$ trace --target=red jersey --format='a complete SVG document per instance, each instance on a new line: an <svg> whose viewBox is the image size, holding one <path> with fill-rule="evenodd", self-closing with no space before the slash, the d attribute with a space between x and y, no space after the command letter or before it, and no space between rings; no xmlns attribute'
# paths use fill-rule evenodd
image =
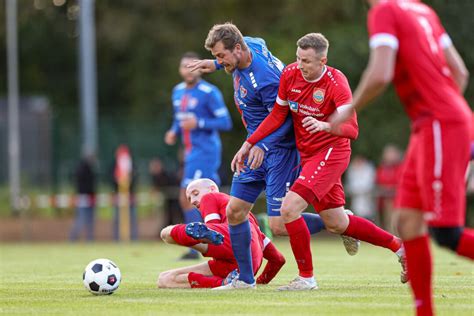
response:
<svg viewBox="0 0 474 316"><path fill-rule="evenodd" d="M205 223L211 223L215 224L222 223L227 223L226 208L230 198L230 196L224 193L216 192L211 192L203 196L200 203L200 211ZM249 213L249 219L250 223L258 228L258 222L252 213Z"/></svg>
<svg viewBox="0 0 474 316"><path fill-rule="evenodd" d="M428 6L416 0L411 1L385 0L370 9L368 19L368 26L371 48L373 49L379 46L388 46L398 50L393 83L409 117L415 128L426 123L431 124L433 119L445 122L469 123L470 110L451 74L444 55L443 49L449 47L452 43L435 12Z"/></svg>
<svg viewBox="0 0 474 316"><path fill-rule="evenodd" d="M339 110L352 103L352 95L350 87L346 78L342 72L332 67L325 66L323 72L319 78L311 82L306 80L297 66L297 63L292 63L285 68L280 79L280 85L276 102L279 106L287 106L292 113L295 133L296 144L301 156L303 160L309 158L321 150L331 145L338 144L341 148L346 147L350 149L350 140L347 138L333 135L326 132L317 132L313 134L309 133L303 125L302 121L304 117L311 116L320 121L328 121L329 117L334 111ZM351 123L357 128L357 123L355 115Z"/></svg>

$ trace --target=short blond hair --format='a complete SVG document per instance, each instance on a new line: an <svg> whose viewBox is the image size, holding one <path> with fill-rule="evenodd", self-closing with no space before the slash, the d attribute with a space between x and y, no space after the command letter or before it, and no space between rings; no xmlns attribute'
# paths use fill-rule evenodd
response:
<svg viewBox="0 0 474 316"><path fill-rule="evenodd" d="M297 42L297 46L302 49L307 49L312 48L318 55L322 54L323 56L327 56L328 52L329 45L329 41L327 39L323 34L319 33L309 33L301 37Z"/></svg>
<svg viewBox="0 0 474 316"><path fill-rule="evenodd" d="M240 44L245 51L246 47L243 36L239 29L231 22L227 22L223 24L217 24L213 26L209 32L204 45L206 49L210 51L220 40L223 44L225 49L229 50L233 50L237 44Z"/></svg>

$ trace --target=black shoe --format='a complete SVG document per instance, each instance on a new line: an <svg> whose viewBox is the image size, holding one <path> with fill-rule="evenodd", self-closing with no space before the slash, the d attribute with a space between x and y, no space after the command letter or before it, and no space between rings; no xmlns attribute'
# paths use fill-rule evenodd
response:
<svg viewBox="0 0 474 316"><path fill-rule="evenodd" d="M186 252L182 257L181 255L180 260L196 260L200 258L200 256L198 252Z"/></svg>

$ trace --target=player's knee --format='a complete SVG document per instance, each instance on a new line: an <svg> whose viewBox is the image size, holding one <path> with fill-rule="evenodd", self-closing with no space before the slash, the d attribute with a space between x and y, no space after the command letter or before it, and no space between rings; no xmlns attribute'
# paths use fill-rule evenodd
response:
<svg viewBox="0 0 474 316"><path fill-rule="evenodd" d="M236 205L229 203L226 208L226 215L228 219L229 222L234 223L239 223L244 221L246 216L248 213L248 211Z"/></svg>
<svg viewBox="0 0 474 316"><path fill-rule="evenodd" d="M448 227L438 228L431 227L429 230L431 235L438 245L455 251L458 247L459 242L463 229L462 227Z"/></svg>
<svg viewBox="0 0 474 316"><path fill-rule="evenodd" d="M287 223L293 221L299 217L300 213L293 208L287 203L283 203L280 210L281 216L283 220L283 222Z"/></svg>
<svg viewBox="0 0 474 316"><path fill-rule="evenodd" d="M168 282L170 278L170 273L169 271L165 271L165 272L160 273L158 277L157 283L157 287L160 288L167 288L168 286Z"/></svg>
<svg viewBox="0 0 474 316"><path fill-rule="evenodd" d="M271 222L269 223L270 229L273 235L282 236L284 236L288 235L287 231L283 223L277 223Z"/></svg>
<svg viewBox="0 0 474 316"><path fill-rule="evenodd" d="M332 220L326 220L324 223L325 226L327 231L331 233L338 234L342 234L346 231L347 227L346 223L342 221Z"/></svg>
<svg viewBox="0 0 474 316"><path fill-rule="evenodd" d="M170 225L162 229L160 233L160 236L163 241L167 243L172 243L173 241L172 237L171 236L171 230L173 229L174 225Z"/></svg>

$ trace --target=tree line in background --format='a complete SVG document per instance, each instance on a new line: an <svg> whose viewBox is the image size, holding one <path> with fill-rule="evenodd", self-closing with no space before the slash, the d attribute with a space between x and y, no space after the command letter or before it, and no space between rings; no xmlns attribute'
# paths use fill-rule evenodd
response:
<svg viewBox="0 0 474 316"><path fill-rule="evenodd" d="M267 0L263 1L241 0L96 0L96 29L99 120L99 156L104 165L111 159L118 143L128 143L135 155L144 160L159 155L166 161L174 162L176 149L167 147L163 141L163 135L170 125L172 115L171 90L180 80L177 69L180 57L186 51L196 51L205 58L212 58L202 45L212 24L233 21L245 35L265 38L270 50L286 64L295 61L296 39L309 32L321 32L330 40L329 64L340 69L346 74L354 90L368 59L368 40L365 20L367 11L365 1L346 0L316 1ZM20 91L21 95L43 95L48 97L53 107L56 160L77 160L80 151L78 90L77 21L79 9L77 0L67 0L62 6L55 6L51 0L18 0ZM360 137L353 145L354 153L364 155L373 160L378 161L383 145L393 143L405 148L409 133L409 123L392 89L367 110L359 115ZM449 1L431 0L426 2L434 7L471 72L474 68L474 53L471 46L474 41L474 23L469 14L474 11L474 2L470 0ZM245 136L238 112L234 109L232 84L229 76L222 72L204 77L221 89L234 121L234 131L223 134L225 168ZM5 1L0 6L0 45L5 48ZM3 61L0 65L1 81L0 96L6 96L6 65ZM467 101L474 105L474 85L470 83L466 92ZM0 49L0 60L6 61L6 49Z"/></svg>

